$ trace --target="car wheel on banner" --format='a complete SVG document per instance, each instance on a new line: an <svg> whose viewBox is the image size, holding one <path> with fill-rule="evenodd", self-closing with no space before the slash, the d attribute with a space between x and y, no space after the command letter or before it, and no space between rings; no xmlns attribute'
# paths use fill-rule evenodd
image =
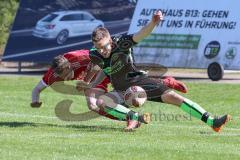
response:
<svg viewBox="0 0 240 160"><path fill-rule="evenodd" d="M62 30L58 35L56 39L57 44L61 45L62 44L66 42L68 38L69 34L67 30Z"/></svg>
<svg viewBox="0 0 240 160"><path fill-rule="evenodd" d="M224 73L224 69L222 65L216 62L211 63L208 67L207 72L208 72L208 76L211 80L216 81L221 80L223 77Z"/></svg>

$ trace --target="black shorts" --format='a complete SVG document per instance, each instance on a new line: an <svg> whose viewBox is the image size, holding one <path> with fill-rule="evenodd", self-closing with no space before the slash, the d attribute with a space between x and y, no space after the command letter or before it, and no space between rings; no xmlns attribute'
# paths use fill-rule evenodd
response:
<svg viewBox="0 0 240 160"><path fill-rule="evenodd" d="M133 83L132 85L140 86L146 91L147 95L147 99L150 101L158 102L162 102L162 101L161 97L163 93L169 90L169 87L165 86L167 85L164 85L162 80L160 79L152 79L148 77L144 78L138 81Z"/></svg>

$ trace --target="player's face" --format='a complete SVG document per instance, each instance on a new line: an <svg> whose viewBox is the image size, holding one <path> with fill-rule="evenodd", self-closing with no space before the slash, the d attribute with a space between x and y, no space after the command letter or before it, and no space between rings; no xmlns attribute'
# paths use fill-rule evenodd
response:
<svg viewBox="0 0 240 160"><path fill-rule="evenodd" d="M98 52L105 58L106 58L110 57L112 48L112 41L111 37L106 37L97 42L94 42L94 45Z"/></svg>

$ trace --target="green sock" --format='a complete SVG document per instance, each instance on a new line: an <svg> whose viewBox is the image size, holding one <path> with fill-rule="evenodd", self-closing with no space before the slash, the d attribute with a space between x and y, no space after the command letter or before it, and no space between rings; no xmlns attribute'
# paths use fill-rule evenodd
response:
<svg viewBox="0 0 240 160"><path fill-rule="evenodd" d="M125 121L129 118L129 119L134 120L138 120L138 113L135 112L119 104L117 104L117 106L113 108L111 107L104 107L104 111L110 115L118 119L118 120Z"/></svg>
<svg viewBox="0 0 240 160"><path fill-rule="evenodd" d="M201 106L196 103L195 103L188 99L184 99L184 101L181 105L180 108L186 112L190 114L190 116L192 116L196 118L201 120L206 123L210 126L213 126L213 120L214 118L208 114L209 113L205 111Z"/></svg>

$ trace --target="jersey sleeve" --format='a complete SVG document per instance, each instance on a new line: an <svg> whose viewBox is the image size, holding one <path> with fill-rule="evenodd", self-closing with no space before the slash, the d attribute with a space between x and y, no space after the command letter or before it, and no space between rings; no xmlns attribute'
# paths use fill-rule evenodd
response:
<svg viewBox="0 0 240 160"><path fill-rule="evenodd" d="M97 65L98 65L102 70L104 66L104 62L102 58L97 52L96 50L91 50L89 56L90 59L92 64Z"/></svg>
<svg viewBox="0 0 240 160"><path fill-rule="evenodd" d="M42 79L42 81L45 86L49 86L55 82L60 81L62 80L56 75L55 74L51 68L44 74L44 75Z"/></svg>
<svg viewBox="0 0 240 160"><path fill-rule="evenodd" d="M89 58L89 50L74 50L76 51L72 51L64 54L64 56L70 63L79 62L84 63L82 62L87 63L88 63L90 59Z"/></svg>

